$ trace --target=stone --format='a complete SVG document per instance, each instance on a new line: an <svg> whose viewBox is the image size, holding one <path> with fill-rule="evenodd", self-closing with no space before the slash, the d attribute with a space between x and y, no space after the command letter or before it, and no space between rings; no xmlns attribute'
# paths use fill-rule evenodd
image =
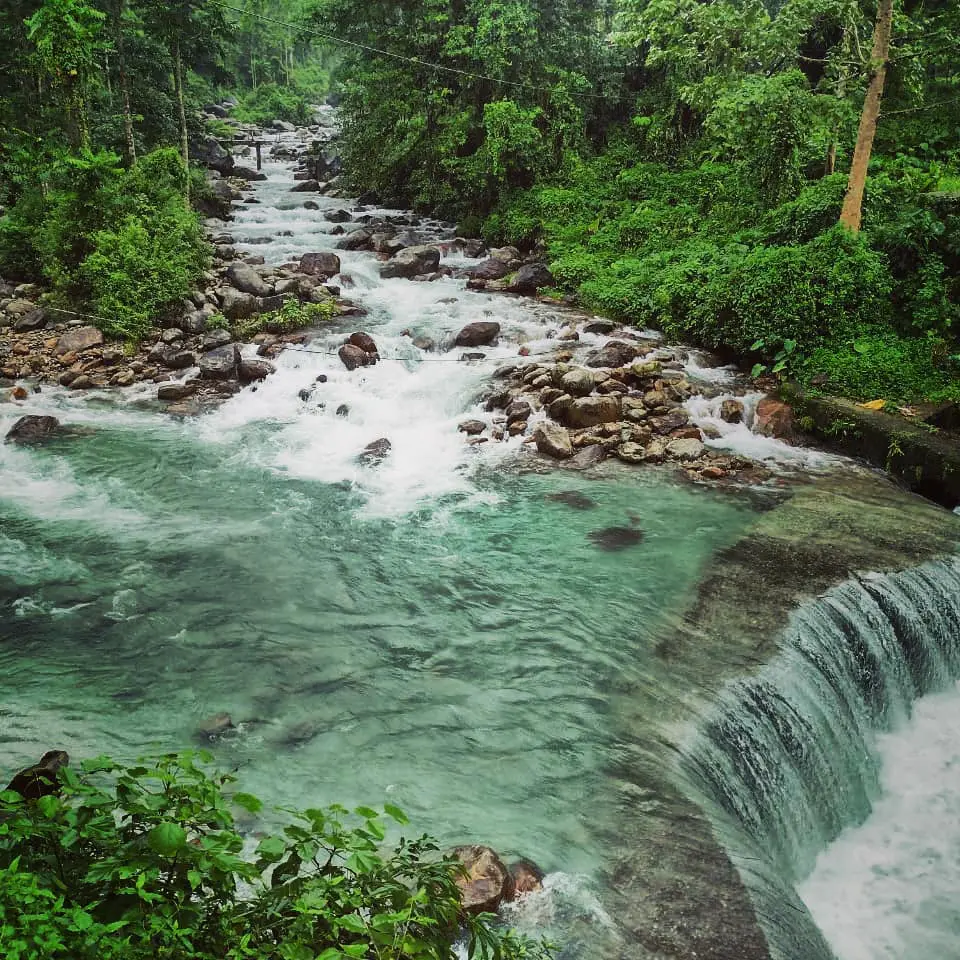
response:
<svg viewBox="0 0 960 960"><path fill-rule="evenodd" d="M520 421L514 421L508 424L508 434L512 437L525 435L529 426L528 421L524 420Z"/></svg>
<svg viewBox="0 0 960 960"><path fill-rule="evenodd" d="M59 772L62 768L69 765L69 753L61 750L53 750L45 753L37 764L18 772L4 789L18 794L26 801L37 801L45 797L59 795L61 788Z"/></svg>
<svg viewBox="0 0 960 960"><path fill-rule="evenodd" d="M233 177L247 181L253 181L257 182L264 181L268 179L267 175L254 169L242 166L235 166L230 175Z"/></svg>
<svg viewBox="0 0 960 960"><path fill-rule="evenodd" d="M504 261L494 258L489 258L476 266L472 267L465 271L468 277L473 280L490 281L494 281L506 278L511 272L509 267Z"/></svg>
<svg viewBox="0 0 960 960"><path fill-rule="evenodd" d="M391 260L381 268L381 276L386 279L397 278L404 278L411 279L417 276L434 272L439 266L441 257L439 249L429 246L412 246L402 250Z"/></svg>
<svg viewBox="0 0 960 960"><path fill-rule="evenodd" d="M298 193L312 192L315 193L320 191L321 187L320 182L312 178L299 183L291 189L291 192Z"/></svg>
<svg viewBox="0 0 960 960"><path fill-rule="evenodd" d="M501 329L500 324L492 321L480 321L466 325L458 334L454 343L455 347L476 347L492 345L498 339Z"/></svg>
<svg viewBox="0 0 960 960"><path fill-rule="evenodd" d="M351 213L345 209L334 209L325 212L323 218L328 222L340 224L349 222L353 219Z"/></svg>
<svg viewBox="0 0 960 960"><path fill-rule="evenodd" d="M370 354L353 344L348 343L341 347L339 351L339 356L347 370L352 371L360 367L374 365L377 361L377 356L374 354Z"/></svg>
<svg viewBox="0 0 960 960"><path fill-rule="evenodd" d="M31 332L43 329L48 324L44 310L40 308L35 308L30 312L19 316L15 321L12 328L16 332Z"/></svg>
<svg viewBox="0 0 960 960"><path fill-rule="evenodd" d="M515 422L527 421L532 413L532 407L530 403L524 400L516 400L506 408L507 423L511 424Z"/></svg>
<svg viewBox="0 0 960 960"><path fill-rule="evenodd" d="M592 352L586 359L586 366L593 368L618 368L628 365L640 355L642 348L634 344L623 341L613 340L598 350Z"/></svg>
<svg viewBox="0 0 960 960"><path fill-rule="evenodd" d="M172 350L167 353L162 361L163 365L169 369L176 370L185 370L196 365L196 356L192 351L180 350Z"/></svg>
<svg viewBox="0 0 960 960"><path fill-rule="evenodd" d="M236 290L231 287L221 289L221 306L224 316L231 320L248 319L256 314L257 308L257 301L254 295Z"/></svg>
<svg viewBox="0 0 960 960"><path fill-rule="evenodd" d="M678 409L661 416L650 418L648 422L651 429L654 433L663 436L669 435L676 431L686 427L689 422L689 416L683 409Z"/></svg>
<svg viewBox="0 0 960 960"><path fill-rule="evenodd" d="M362 463L369 466L375 466L382 462L390 453L392 449L392 443L387 439L383 438L373 442L366 447L357 459Z"/></svg>
<svg viewBox="0 0 960 960"><path fill-rule="evenodd" d="M201 342L202 350L206 352L229 344L233 342L233 338L230 332L225 329L217 329L207 332L203 337Z"/></svg>
<svg viewBox="0 0 960 960"><path fill-rule="evenodd" d="M64 333L59 339L53 351L54 356L62 356L69 353L79 353L85 350L104 345L104 335L100 330L92 326L85 326Z"/></svg>
<svg viewBox="0 0 960 960"><path fill-rule="evenodd" d="M790 442L794 436L794 423L793 410L789 405L771 397L765 397L758 405L755 416L754 429L756 433Z"/></svg>
<svg viewBox="0 0 960 960"><path fill-rule="evenodd" d="M313 277L318 277L326 280L338 275L341 270L341 260L337 255L331 252L317 252L302 255L300 262L300 272Z"/></svg>
<svg viewBox="0 0 960 960"><path fill-rule="evenodd" d="M641 464L645 462L647 458L647 452L645 447L639 443L627 442L618 446L615 451L617 458L626 463L631 464Z"/></svg>
<svg viewBox="0 0 960 960"><path fill-rule="evenodd" d="M427 352L433 352L436 346L435 342L431 337L421 336L413 339L413 346L422 351Z"/></svg>
<svg viewBox="0 0 960 960"><path fill-rule="evenodd" d="M186 315L180 320L184 333L193 335L197 335L206 331L208 324L208 314L204 311L194 311Z"/></svg>
<svg viewBox="0 0 960 960"><path fill-rule="evenodd" d="M320 207L319 204L311 200L307 200L303 205L303 209L313 211L319 211Z"/></svg>
<svg viewBox="0 0 960 960"><path fill-rule="evenodd" d="M233 170L235 163L233 156L213 137L207 137L198 145L193 145L191 152L191 158L203 165L225 176Z"/></svg>
<svg viewBox="0 0 960 960"><path fill-rule="evenodd" d="M232 263L227 270L226 276L229 283L236 289L244 293L251 294L256 297L266 297L273 293L272 288L253 267L244 263Z"/></svg>
<svg viewBox="0 0 960 960"><path fill-rule="evenodd" d="M215 348L204 354L200 361L200 375L203 380L223 381L232 379L236 374L236 370L239 357L239 348L232 344Z"/></svg>
<svg viewBox="0 0 960 960"><path fill-rule="evenodd" d="M490 249L490 258L500 260L509 264L520 260L520 252L516 247L510 246L500 248Z"/></svg>
<svg viewBox="0 0 960 960"><path fill-rule="evenodd" d="M538 451L542 454L560 460L568 460L572 458L574 453L569 433L565 427L549 421L538 424L534 432L534 438Z"/></svg>
<svg viewBox="0 0 960 960"><path fill-rule="evenodd" d="M576 368L563 376L561 383L563 391L575 396L587 396L592 393L596 385L596 379L593 373L583 368Z"/></svg>
<svg viewBox="0 0 960 960"><path fill-rule="evenodd" d="M606 336L612 334L617 326L613 321L604 319L597 319L584 326L584 333L595 335L602 335Z"/></svg>
<svg viewBox="0 0 960 960"><path fill-rule="evenodd" d="M745 409L742 401L734 399L728 399L723 401L721 408L721 419L730 424L737 424L742 423L745 417Z"/></svg>
<svg viewBox="0 0 960 960"><path fill-rule="evenodd" d="M530 894L542 891L545 874L539 867L530 860L523 859L509 865L509 872L513 881L514 891L514 899L519 899Z"/></svg>
<svg viewBox="0 0 960 960"><path fill-rule="evenodd" d="M702 441L693 439L676 439L667 444L666 449L667 456L682 461L689 461L698 459L705 454L706 448Z"/></svg>
<svg viewBox="0 0 960 960"><path fill-rule="evenodd" d="M592 445L580 450L579 450L567 464L568 468L579 470L585 470L597 465L607 458L607 451L604 446L596 445Z"/></svg>
<svg viewBox="0 0 960 960"><path fill-rule="evenodd" d="M350 407L346 404L342 404L338 406L335 415L339 417L344 418L348 417L350 413Z"/></svg>
<svg viewBox="0 0 960 960"><path fill-rule="evenodd" d="M166 402L177 402L185 400L193 396L196 392L197 388L195 384L191 383L181 383L168 383L160 385L157 392L157 396L158 400Z"/></svg>
<svg viewBox="0 0 960 960"><path fill-rule="evenodd" d="M110 385L118 387L128 387L133 385L136 381L136 375L131 369L125 369L116 374L111 380Z"/></svg>
<svg viewBox="0 0 960 960"><path fill-rule="evenodd" d="M464 433L468 436L478 436L486 431L488 425L484 422L479 420L469 420L459 424L458 431Z"/></svg>
<svg viewBox="0 0 960 960"><path fill-rule="evenodd" d="M338 249L355 252L358 251L372 249L373 233L365 229L356 230L349 234L337 244Z"/></svg>
<svg viewBox="0 0 960 960"><path fill-rule="evenodd" d="M50 416L25 416L17 420L6 435L5 441L24 444L36 443L46 439L58 431L60 427L60 422L57 418Z"/></svg>
<svg viewBox="0 0 960 960"><path fill-rule="evenodd" d="M542 263L535 263L522 266L508 288L510 292L534 297L540 289L547 287L554 287L555 279L547 266Z"/></svg>
<svg viewBox="0 0 960 960"><path fill-rule="evenodd" d="M91 377L85 375L81 375L74 378L69 384L69 388L73 390L84 390L93 388L95 385Z"/></svg>
<svg viewBox="0 0 960 960"><path fill-rule="evenodd" d="M456 882L460 892L462 910L471 915L496 912L503 902L512 900L514 895L514 884L509 870L494 850L486 846L472 845L458 847L452 851L453 856L463 865L463 872L457 876Z"/></svg>
<svg viewBox="0 0 960 960"><path fill-rule="evenodd" d="M359 348L367 354L373 354L379 356L379 351L377 345L371 336L364 332L357 332L348 337L347 344L355 346Z"/></svg>
<svg viewBox="0 0 960 960"><path fill-rule="evenodd" d="M205 741L213 741L221 737L228 732L236 729L231 717L228 713L221 713L210 717L201 722L197 729L196 734L199 739Z"/></svg>
<svg viewBox="0 0 960 960"><path fill-rule="evenodd" d="M246 384L258 382L264 380L270 375L276 372L276 368L273 364L263 360L241 358L237 368L239 382Z"/></svg>
<svg viewBox="0 0 960 960"><path fill-rule="evenodd" d="M587 397L574 400L566 414L564 421L567 425L576 428L586 428L619 420L621 408L619 397L614 396L604 396L600 397Z"/></svg>
<svg viewBox="0 0 960 960"><path fill-rule="evenodd" d="M178 328L170 328L162 331L160 338L160 342L166 345L171 346L179 344L184 338L184 331Z"/></svg>
<svg viewBox="0 0 960 960"><path fill-rule="evenodd" d="M551 402L547 408L550 416L555 420L562 422L565 420L574 402L574 398L568 394L563 394Z"/></svg>
<svg viewBox="0 0 960 960"><path fill-rule="evenodd" d="M591 532L588 537L597 547L607 552L618 552L642 543L644 535L642 531L631 527L612 527Z"/></svg>

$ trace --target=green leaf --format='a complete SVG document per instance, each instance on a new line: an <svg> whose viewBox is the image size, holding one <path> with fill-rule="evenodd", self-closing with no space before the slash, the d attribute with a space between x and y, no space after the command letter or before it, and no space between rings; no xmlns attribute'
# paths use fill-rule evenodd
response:
<svg viewBox="0 0 960 960"><path fill-rule="evenodd" d="M368 807L362 806L356 808L354 812L358 815L366 819L375 819L379 816L378 812Z"/></svg>
<svg viewBox="0 0 960 960"><path fill-rule="evenodd" d="M344 946L343 949L343 953L347 956L353 958L362 958L366 956L368 952L368 945L363 943L357 943Z"/></svg>
<svg viewBox="0 0 960 960"><path fill-rule="evenodd" d="M189 870L187 874L188 881L193 891L199 889L203 882L203 875L198 870Z"/></svg>
<svg viewBox="0 0 960 960"><path fill-rule="evenodd" d="M755 352L761 350L765 347L765 339L759 339L754 342L750 348L750 352Z"/></svg>
<svg viewBox="0 0 960 960"><path fill-rule="evenodd" d="M856 353L862 355L870 351L870 342L866 340L859 340L854 343L853 348Z"/></svg>
<svg viewBox="0 0 960 960"><path fill-rule="evenodd" d="M349 914L340 918L339 923L340 927L354 933L361 934L367 932L367 926L362 917L356 914Z"/></svg>
<svg viewBox="0 0 960 960"><path fill-rule="evenodd" d="M369 873L375 870L380 863L379 858L372 854L360 851L356 851L346 861L347 868L357 874Z"/></svg>
<svg viewBox="0 0 960 960"><path fill-rule="evenodd" d="M753 368L751 374L752 378L756 378L762 375L767 369L766 365L757 363Z"/></svg>
<svg viewBox="0 0 960 960"><path fill-rule="evenodd" d="M53 819L61 807L61 803L58 797L54 796L43 796L37 802L37 807L46 819Z"/></svg>
<svg viewBox="0 0 960 960"><path fill-rule="evenodd" d="M401 809L391 804L384 804L384 812L395 821L401 825L405 825L409 823L409 819Z"/></svg>
<svg viewBox="0 0 960 960"><path fill-rule="evenodd" d="M94 922L93 918L83 910L79 909L74 912L72 919L72 923L75 928L80 931L85 931L91 928Z"/></svg>
<svg viewBox="0 0 960 960"><path fill-rule="evenodd" d="M244 809L253 814L259 813L263 807L262 801L254 795L247 793L241 792L233 795L233 802Z"/></svg>
<svg viewBox="0 0 960 960"><path fill-rule="evenodd" d="M786 354L790 355L796 350L797 346L797 341L793 340L786 340L783 345L783 349Z"/></svg>
<svg viewBox="0 0 960 960"><path fill-rule="evenodd" d="M338 949L330 947L317 956L316 960L340 960L342 954Z"/></svg>
<svg viewBox="0 0 960 960"><path fill-rule="evenodd" d="M257 848L257 855L270 862L276 862L283 858L286 851L286 843L281 837L265 837L260 843Z"/></svg>
<svg viewBox="0 0 960 960"><path fill-rule="evenodd" d="M782 360L774 366L772 371L774 374L778 374L782 372L787 368L788 364L788 360Z"/></svg>
<svg viewBox="0 0 960 960"><path fill-rule="evenodd" d="M178 824L168 822L159 824L148 834L148 843L151 849L162 857L174 857L186 847L187 841L186 831Z"/></svg>

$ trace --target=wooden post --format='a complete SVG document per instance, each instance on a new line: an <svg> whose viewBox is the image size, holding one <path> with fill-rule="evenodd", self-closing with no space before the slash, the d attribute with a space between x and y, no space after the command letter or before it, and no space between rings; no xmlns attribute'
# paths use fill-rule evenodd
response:
<svg viewBox="0 0 960 960"><path fill-rule="evenodd" d="M255 144L256 151L257 167L258 172L262 169L262 165L261 142L257 141Z"/></svg>

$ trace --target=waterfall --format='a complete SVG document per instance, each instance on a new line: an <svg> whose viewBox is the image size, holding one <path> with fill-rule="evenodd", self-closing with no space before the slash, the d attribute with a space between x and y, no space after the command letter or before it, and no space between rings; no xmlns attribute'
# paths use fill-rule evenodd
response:
<svg viewBox="0 0 960 960"><path fill-rule="evenodd" d="M877 733L893 728L908 718L915 699L946 686L960 674L960 559L953 558L894 574L869 574L850 580L802 607L792 618L779 654L753 676L730 683L682 756L683 776L711 816L719 839L728 847L749 888L774 958L811 960L832 955L793 888L812 871L817 855L846 827L865 821L879 793L879 763L874 745Z"/></svg>

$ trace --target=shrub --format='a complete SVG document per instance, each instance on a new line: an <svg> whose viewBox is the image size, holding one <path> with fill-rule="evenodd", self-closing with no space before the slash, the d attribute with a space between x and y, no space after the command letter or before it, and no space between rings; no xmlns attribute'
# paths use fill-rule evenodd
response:
<svg viewBox="0 0 960 960"><path fill-rule="evenodd" d="M261 332L282 334L312 326L330 322L337 314L337 302L332 297L320 303L301 303L295 299L287 300L279 310L258 315L248 319L237 321L232 328L235 338L241 340L249 340ZM223 318L224 324L228 322Z"/></svg>
<svg viewBox="0 0 960 960"><path fill-rule="evenodd" d="M274 120L280 120L302 125L308 123L312 116L312 108L305 95L297 88L280 86L274 83L266 83L245 94L233 112L236 119L243 123L260 124L267 124Z"/></svg>
<svg viewBox="0 0 960 960"><path fill-rule="evenodd" d="M255 815L263 808L255 796L229 792L233 777L207 772L208 755L184 753L125 768L105 758L84 764L79 774L67 767L60 772L63 794L26 802L13 792L0 794L0 933L10 960L302 960L376 957L385 960L452 960L454 940L463 930L473 955L508 959L544 956L546 949L491 927L491 918L461 917L456 881L459 864L439 856L436 844L427 837L385 846L387 822L378 812L362 806L351 813L339 806L296 813L279 833L262 837L251 857L231 811L238 806ZM400 828L408 823L402 812L388 805L384 815Z"/></svg>

